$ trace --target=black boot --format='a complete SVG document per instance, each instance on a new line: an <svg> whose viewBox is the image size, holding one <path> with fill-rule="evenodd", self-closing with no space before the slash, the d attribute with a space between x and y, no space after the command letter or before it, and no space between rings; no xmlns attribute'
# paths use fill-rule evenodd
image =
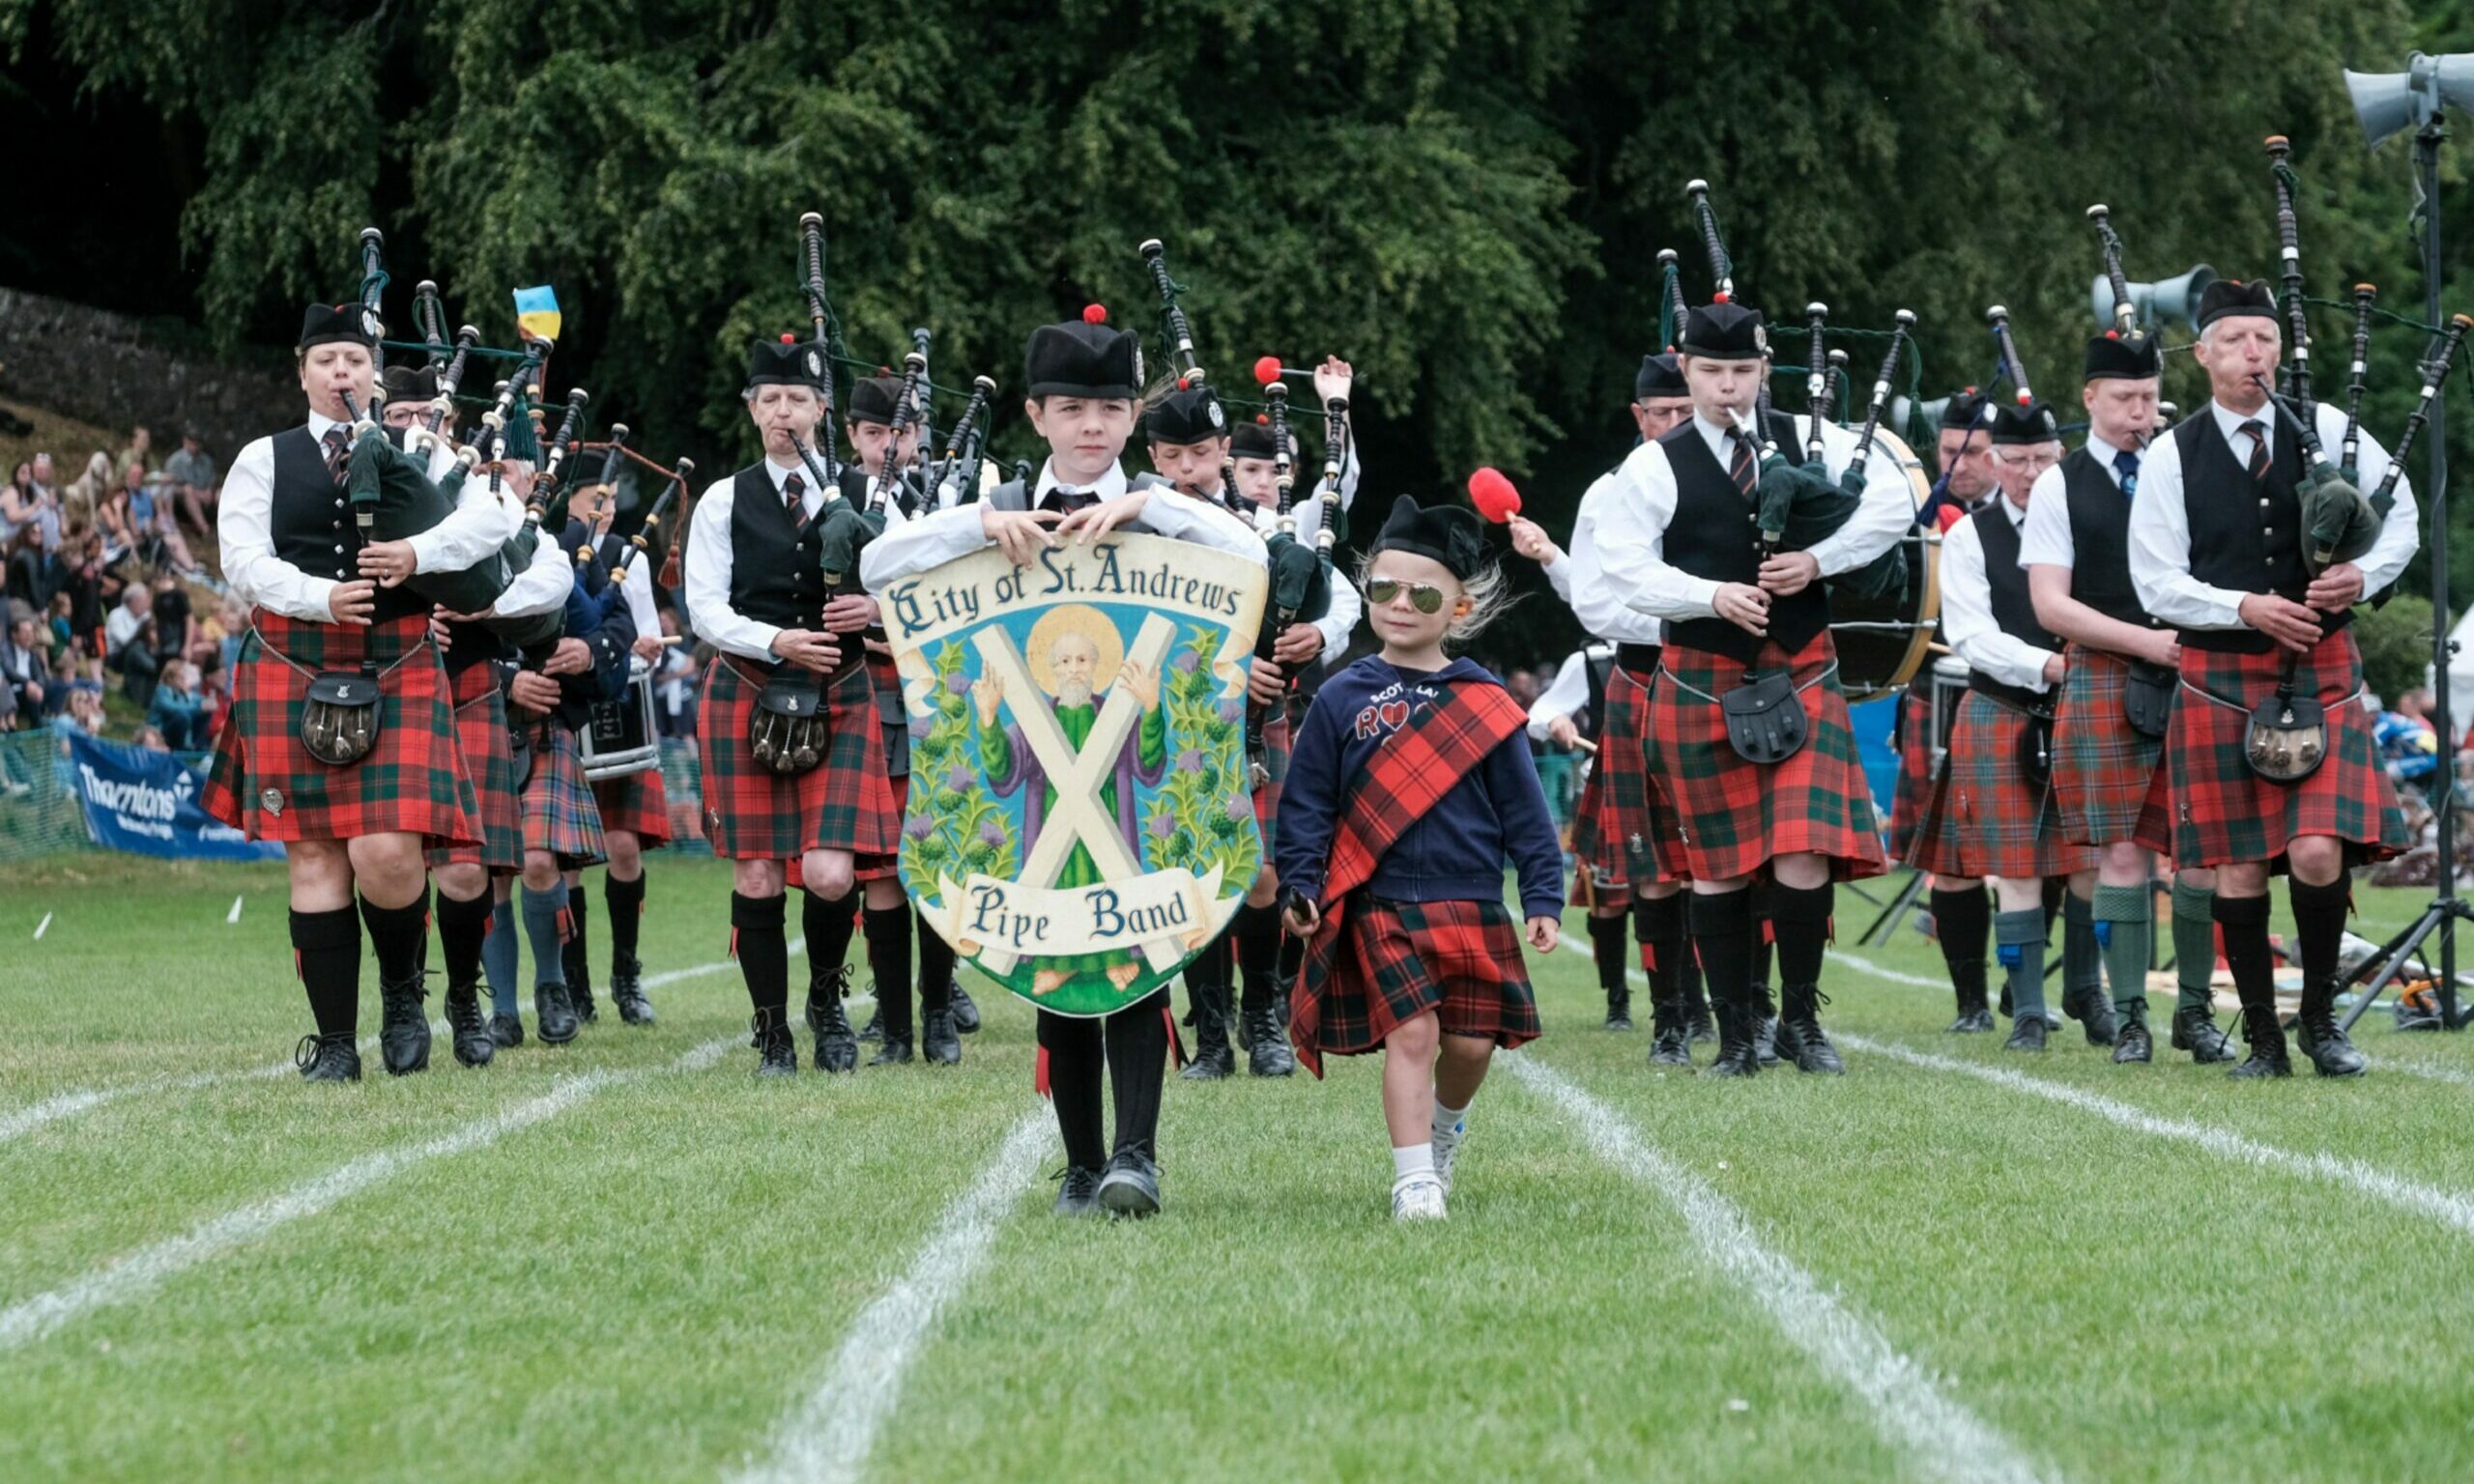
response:
<svg viewBox="0 0 2474 1484"><path fill-rule="evenodd" d="M432 1038L423 1005L426 991L420 975L416 973L404 981L381 984L382 1020L380 1039L383 1065L390 1075L402 1075L426 1070Z"/></svg>
<svg viewBox="0 0 2474 1484"><path fill-rule="evenodd" d="M1774 1004L1767 985L1755 985L1754 1000L1750 1009L1754 1016L1752 1032L1756 1055L1762 1067L1769 1068L1780 1065L1781 1055L1777 1047L1778 1019Z"/></svg>
<svg viewBox="0 0 2474 1484"><path fill-rule="evenodd" d="M880 1006L874 1009L867 1022L857 1034L857 1039L862 1042L880 1042L882 1038L882 1013Z"/></svg>
<svg viewBox="0 0 2474 1484"><path fill-rule="evenodd" d="M1097 1199L1102 1208L1116 1216L1141 1218L1155 1213L1162 1208L1157 1165L1150 1156L1139 1149L1131 1147L1118 1151L1109 1161L1098 1186Z"/></svg>
<svg viewBox="0 0 2474 1484"><path fill-rule="evenodd" d="M611 995L623 1022L630 1025L652 1025L655 1021L654 1012L641 985L641 964L634 953L614 953L611 980Z"/></svg>
<svg viewBox="0 0 2474 1484"><path fill-rule="evenodd" d="M795 1043L791 1031L773 1011L760 1011L752 1017L751 1030L761 1056L756 1075L762 1077L792 1077L798 1070Z"/></svg>
<svg viewBox="0 0 2474 1484"><path fill-rule="evenodd" d="M2170 1031L2170 1044L2174 1049L2190 1052L2198 1065L2230 1062L2236 1059L2229 1034L2215 1024L2211 1014L2204 1009L2176 1009Z"/></svg>
<svg viewBox="0 0 2474 1484"><path fill-rule="evenodd" d="M1193 1058L1178 1075L1185 1080L1221 1080L1235 1073L1234 1050L1229 1038L1227 989L1224 984L1207 980L1200 984L1189 982L1190 998L1194 1009L1196 1048Z"/></svg>
<svg viewBox="0 0 2474 1484"><path fill-rule="evenodd" d="M966 990L957 982L950 986L950 1012L958 1034L967 1035L977 1033L981 1027L980 1012Z"/></svg>
<svg viewBox="0 0 2474 1484"><path fill-rule="evenodd" d="M925 1060L932 1065L958 1066L962 1059L962 1045L950 1011L930 1011L923 1016L920 1031L920 1049Z"/></svg>
<svg viewBox="0 0 2474 1484"><path fill-rule="evenodd" d="M1102 1212L1097 1195L1102 1173L1099 1169L1069 1164L1056 1178L1060 1181L1060 1191L1054 1207L1054 1214L1068 1216L1099 1215Z"/></svg>
<svg viewBox="0 0 2474 1484"><path fill-rule="evenodd" d="M567 888L569 937L562 947L561 966L570 1007L581 1024L597 1021L597 1007L592 989L589 967L586 895L581 883Z"/></svg>
<svg viewBox="0 0 2474 1484"><path fill-rule="evenodd" d="M497 1043L481 1014L476 984L450 985L445 994L445 1008L451 1033L451 1048L457 1062L467 1067L488 1066L494 1056Z"/></svg>
<svg viewBox="0 0 2474 1484"><path fill-rule="evenodd" d="M2360 1076L2367 1070L2367 1059L2351 1043L2339 1023L2334 1010L2335 986L2324 982L2305 990L2296 1024L2296 1042L2303 1055L2312 1061L2318 1075L2325 1077Z"/></svg>
<svg viewBox="0 0 2474 1484"><path fill-rule="evenodd" d="M1603 1028L1613 1031L1630 1031L1635 1027L1629 1014L1630 993L1628 985L1610 988L1606 991L1606 1009Z"/></svg>
<svg viewBox="0 0 2474 1484"><path fill-rule="evenodd" d="M1758 1017L1754 1007L1740 1005L1721 1005L1715 1008L1720 1045L1717 1056L1709 1070L1711 1074L1721 1077L1752 1077L1760 1071L1761 1064L1755 1040Z"/></svg>
<svg viewBox="0 0 2474 1484"><path fill-rule="evenodd" d="M2291 1076L2291 1067L2282 1026L2273 1000L2262 1004L2245 1004L2242 1013L2243 1028L2250 1050L2249 1058L2229 1071L2229 1077L2254 1079Z"/></svg>
<svg viewBox="0 0 2474 1484"><path fill-rule="evenodd" d="M1294 1054L1288 1041L1287 1028L1277 1006L1262 1006L1247 1014L1246 1023L1249 1045L1249 1072L1256 1077L1284 1077L1293 1074L1296 1065Z"/></svg>
<svg viewBox="0 0 2474 1484"><path fill-rule="evenodd" d="M495 1046L501 1048L512 1048L524 1044L525 1035L521 1020L516 1014L494 1013L490 1016L489 1035Z"/></svg>
<svg viewBox="0 0 2474 1484"><path fill-rule="evenodd" d="M296 1050L296 1062L303 1080L312 1082L358 1081L361 1076L361 1061L351 1035L346 1034L304 1036Z"/></svg>
<svg viewBox="0 0 2474 1484"><path fill-rule="evenodd" d="M1826 1038L1818 1019L1818 1007L1827 1001L1815 985L1789 985L1783 989L1784 1012L1777 1025L1776 1040L1781 1056L1791 1059L1800 1072L1844 1075L1845 1070L1842 1059Z"/></svg>
<svg viewBox="0 0 2474 1484"><path fill-rule="evenodd" d="M2119 1019L2118 1037L2112 1060L2116 1064L2146 1064L2152 1060L2152 1038L2143 1016L2123 1015Z"/></svg>
<svg viewBox="0 0 2474 1484"><path fill-rule="evenodd" d="M913 1038L909 1033L896 1034L880 1032L878 1050L867 1064L872 1067L910 1064L914 1059Z"/></svg>
<svg viewBox="0 0 2474 1484"><path fill-rule="evenodd" d="M2041 1052L2046 1050L2050 1027L2049 1023L2041 1013L2013 1017L2013 1029L2004 1043L2004 1050L2029 1052Z"/></svg>
<svg viewBox="0 0 2474 1484"><path fill-rule="evenodd" d="M1717 1039L1717 1028L1706 991L1700 966L1690 957L1688 948L1682 971L1683 989L1683 1012L1688 1042L1694 1044L1709 1042Z"/></svg>
<svg viewBox="0 0 2474 1484"><path fill-rule="evenodd" d="M847 966L821 978L812 974L804 1015L812 1034L815 1069L830 1073L847 1073L856 1070L858 1042L849 1024L842 1002L848 972Z"/></svg>
<svg viewBox="0 0 2474 1484"><path fill-rule="evenodd" d="M1948 1034L1974 1034L1990 1032L1997 1026L1987 1001L1982 964L1977 964L1971 977L1953 972L1957 1015L1945 1029ZM2004 994L2006 1002L2007 988L2005 984Z"/></svg>
<svg viewBox="0 0 2474 1484"><path fill-rule="evenodd" d="M1654 1040L1648 1055L1651 1066L1691 1067L1689 1021L1686 1007L1681 999L1652 1002Z"/></svg>
<svg viewBox="0 0 2474 1484"><path fill-rule="evenodd" d="M579 1033L580 1025L563 983L553 982L535 985L536 1033L545 1045L562 1045L572 1042Z"/></svg>

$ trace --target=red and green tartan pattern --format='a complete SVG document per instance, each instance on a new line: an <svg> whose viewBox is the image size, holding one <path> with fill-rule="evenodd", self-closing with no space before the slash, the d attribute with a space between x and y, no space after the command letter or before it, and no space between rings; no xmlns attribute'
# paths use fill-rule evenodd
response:
<svg viewBox="0 0 2474 1484"><path fill-rule="evenodd" d="M1485 1039L1508 1050L1536 1039L1542 1032L1517 926L1501 901L1443 900L1409 903L1380 899L1361 891L1353 898L1335 952L1310 954L1299 993L1315 996L1322 1009L1310 1048L1317 1054L1356 1055L1378 1050L1395 1028L1424 1013L1434 1012L1444 1034Z"/></svg>
<svg viewBox="0 0 2474 1484"><path fill-rule="evenodd" d="M245 641L234 673L232 704L198 802L210 814L260 841L342 840L386 833L417 833L433 847L478 843L477 800L461 759L447 676L428 640L428 618L420 614L372 627L294 621L261 609L252 613L255 634ZM371 753L355 764L333 768L303 750L295 728L311 678L265 648L270 644L308 671L359 670L365 658L384 671L379 736Z"/></svg>
<svg viewBox="0 0 2474 1484"><path fill-rule="evenodd" d="M1900 766L1894 786L1889 842L1889 856L1902 861L1910 859L1915 835L1931 798L1933 784L1933 751L1928 733L1927 699L1913 686L1901 695L1899 724Z"/></svg>
<svg viewBox="0 0 2474 1484"><path fill-rule="evenodd" d="M1774 641L1766 641L1755 657L1755 670L1790 669L1809 723L1806 743L1781 764L1756 764L1735 752L1717 700L1741 685L1746 669L1737 661L1671 642L1664 649L1661 673L1649 698L1648 756L1657 809L1672 817L1680 859L1669 858L1669 874L1712 882L1752 876L1777 856L1809 853L1827 858L1834 881L1868 877L1884 871L1875 808L1854 743L1846 701L1836 676L1834 642L1825 629L1792 656Z"/></svg>
<svg viewBox="0 0 2474 1484"><path fill-rule="evenodd" d="M700 713L700 773L707 839L719 858L789 861L815 849L848 850L861 856L896 854L902 819L888 777L881 731L866 665L853 665L827 687L827 757L803 775L779 775L755 760L747 737L762 680L740 669L745 662L718 655L706 671Z"/></svg>
<svg viewBox="0 0 2474 1484"><path fill-rule="evenodd" d="M1664 869L1664 860L1676 857L1672 827L1656 815L1650 780L1646 733L1653 677L1641 677L1618 665L1609 675L1596 755L1574 813L1570 844L1581 874L1589 878L1592 891L1624 896L1636 884L1655 884L1677 879ZM1662 852L1659 842L1662 828L1670 842Z"/></svg>
<svg viewBox="0 0 2474 1484"><path fill-rule="evenodd" d="M607 858L601 821L582 766L580 743L574 730L554 722L531 724L531 769L520 793L524 850L548 852L557 858L561 870L574 870L599 863Z"/></svg>
<svg viewBox="0 0 2474 1484"><path fill-rule="evenodd" d="M2095 869L2095 851L2066 842L2055 787L2033 788L2019 767L2019 748L2028 721L2023 714L1972 691L1960 703L1942 778L1917 827L1908 863L1933 874L1969 878L2040 879Z"/></svg>
<svg viewBox="0 0 2474 1484"><path fill-rule="evenodd" d="M2258 777L2247 764L2244 741L2250 710L2274 697L2282 667L2282 651L2259 655L2183 649L2183 691L2177 698L2166 743L2173 803L2175 865L2184 869L2261 862L2282 870L2288 842L2302 836L2331 836L2345 842L2349 865L2398 855L2410 843L2391 781L2378 757L2371 715L2361 707L2362 659L2349 629L2323 637L2304 658L2297 673L2297 695L2315 696L2326 709L2330 751L2319 768L2300 783L2281 784Z"/></svg>
<svg viewBox="0 0 2474 1484"><path fill-rule="evenodd" d="M658 848L672 841L665 784L659 765L633 773L590 782L605 835L616 832L634 833L643 848Z"/></svg>
<svg viewBox="0 0 2474 1484"><path fill-rule="evenodd" d="M2054 784L2062 817L2064 839L2075 843L2101 845L2128 840L2150 851L2170 853L2172 844L2170 781L2164 758L2164 739L2144 736L2132 727L2122 707L2130 663L2116 656L2073 642L2065 650L2066 673L2054 729Z"/></svg>
<svg viewBox="0 0 2474 1484"><path fill-rule="evenodd" d="M889 739L897 728L907 728L907 715L899 709L898 699L901 694L901 679L897 663L888 646L881 651L873 644L864 648L865 667L869 671L873 692L879 701L879 720ZM891 775L893 742L887 741L887 765L889 775L898 779L907 777L906 753L904 774ZM888 703L894 705L898 720L887 726L883 721ZM862 635L846 635L840 637L843 642L860 642Z"/></svg>
<svg viewBox="0 0 2474 1484"><path fill-rule="evenodd" d="M900 865L899 855L862 856L854 858L853 879L861 883L876 880L899 880ZM898 817L906 816L908 778L907 773L888 779ZM793 886L803 889L803 866L797 859L788 862L788 869Z"/></svg>
<svg viewBox="0 0 2474 1484"><path fill-rule="evenodd" d="M475 787L477 805L474 818L479 826L482 842L431 850L427 857L432 867L455 864L478 865L497 871L512 872L521 870L524 845L519 786L497 666L475 663L451 675L459 754Z"/></svg>
<svg viewBox="0 0 2474 1484"><path fill-rule="evenodd" d="M1268 714L1262 726L1263 752L1259 760L1265 775L1253 793L1254 810L1263 843L1263 861L1270 862L1275 849L1277 816L1293 748L1293 730L1284 697Z"/></svg>

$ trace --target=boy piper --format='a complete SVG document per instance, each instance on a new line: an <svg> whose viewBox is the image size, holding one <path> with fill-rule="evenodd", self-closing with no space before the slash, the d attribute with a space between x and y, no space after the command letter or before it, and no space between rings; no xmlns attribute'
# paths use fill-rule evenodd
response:
<svg viewBox="0 0 2474 1484"><path fill-rule="evenodd" d="M1597 479L1582 498L1568 556L1533 523L1516 515L1510 523L1514 550L1539 562L1552 586L1589 632L1615 644L1614 662L1592 711L1598 719L1597 751L1573 826L1574 854L1591 879L1591 932L1608 1000L1607 1026L1630 1029L1620 949L1627 896L1645 973L1651 980L1654 1030L1650 1059L1654 1065L1690 1066L1690 1043L1709 1038L1710 1010L1689 946L1681 877L1668 871L1678 853L1656 843L1673 825L1654 813L1646 743L1647 701L1658 668L1665 628L1663 621L1625 604L1605 581L1597 530L1609 508L1631 498L1618 469ZM1689 419L1693 401L1675 354L1644 357L1628 410L1646 446ZM1561 741L1570 722L1548 719L1547 732Z"/></svg>
<svg viewBox="0 0 2474 1484"><path fill-rule="evenodd" d="M1350 666L1322 688L1302 725L1280 811L1280 863L1285 927L1312 943L1292 1000L1292 1032L1307 1066L1320 1076L1322 1055L1384 1051L1382 1099L1395 1166L1391 1204L1396 1220L1443 1219L1470 1107L1497 1046L1518 1047L1541 1030L1520 949L1554 950L1562 908L1562 850L1523 732L1523 711L1489 672L1444 650L1474 636L1502 606L1501 572L1485 557L1482 526L1472 512L1449 505L1424 509L1405 495L1395 501L1366 567L1372 623L1384 649ZM1506 859L1516 866L1526 931L1517 930L1501 900Z"/></svg>
<svg viewBox="0 0 2474 1484"><path fill-rule="evenodd" d="M2407 842L2402 818L2362 706L2362 656L2348 628L2352 605L2389 586L2417 549L2416 501L2404 481L2375 540L2359 561L2339 561L2313 575L2300 520L2305 449L2269 402L2262 382L2275 374L2282 352L2279 313L2267 283L2219 280L2202 293L2195 356L2209 381L2212 401L2150 448L2128 528L2133 588L2147 611L2180 630L2181 686L2167 735L2177 866L2217 869L2214 912L2239 995L2250 1056L2229 1073L2247 1079L2291 1074L2274 992L2266 891L2271 872L2287 870L2304 982L2297 1026L2300 1048L2323 1076L2360 1075L2367 1066L2335 1020L2336 972L2350 900L2347 868L2397 853ZM2245 745L2247 723L2290 679L2296 696L2325 707L2325 759L2304 779L2280 783L2253 772ZM2360 442L2360 478L2373 487L2387 474L2388 452L2366 434ZM2316 410L2321 442L2343 438L2344 414L2322 403Z"/></svg>
<svg viewBox="0 0 2474 1484"><path fill-rule="evenodd" d="M710 486L697 504L682 570L688 609L696 632L719 651L706 673L701 712L701 771L708 837L717 855L734 861L733 942L751 999L761 1075L794 1075L798 1064L789 1021L784 861L802 865L803 923L809 953L838 966L855 927L851 900L858 864L896 852L901 825L887 773L872 685L853 636L875 618L876 603L862 593L827 599L821 569L821 512L838 492L818 487L803 459L824 415L822 350L787 337L751 346L745 402L764 447L762 460ZM803 770L786 756L787 773L758 756L750 734L760 713L787 732L815 720L825 710L825 752ZM820 1034L815 1047L818 1070L850 1071L856 1043L835 1044Z"/></svg>
<svg viewBox="0 0 2474 1484"><path fill-rule="evenodd" d="M1834 879L1876 874L1884 870L1874 816L1837 681L1825 578L1861 566L1891 548L1913 517L1904 479L1887 457L1868 461L1859 506L1843 526L1806 551L1763 552L1755 504L1762 454L1749 424L1766 373L1767 335L1759 313L1730 300L1690 311L1678 358L1695 405L1692 418L1632 453L1617 474L1624 498L1609 499L1597 527L1600 580L1620 602L1671 624L1646 724L1655 805L1676 819L1676 873L1691 878L1690 930L1720 1018L1719 1076L1750 1076L1760 1070L1751 884L1767 875L1784 996L1777 1051L1806 1072L1844 1072L1818 1021L1818 981L1829 929ZM1731 745L1723 697L1755 682L1792 691L1807 733L1797 750L1776 761L1757 761ZM1824 422L1825 475L1838 478L1856 448L1855 436ZM1800 469L1804 441L1790 417L1758 431Z"/></svg>
<svg viewBox="0 0 2474 1484"><path fill-rule="evenodd" d="M475 799L457 749L451 687L428 638L429 611L403 584L417 572L463 570L494 556L519 525L520 508L479 479L465 480L457 509L439 525L407 540L359 545L344 491L352 440L347 400L364 408L373 386L377 321L358 304L308 306L298 344L298 373L307 411L306 424L249 443L233 463L217 517L224 570L235 595L254 605L251 632L236 671L232 713L220 736L200 806L251 838L285 841L295 960L317 1025L297 1055L308 1081L356 1080L360 928L365 922L380 967L383 1062L393 1075L425 1069L429 1048L421 965L427 924L425 843L476 844ZM365 754L339 767L314 757L300 736L314 675L356 671L378 677L377 736Z"/></svg>
<svg viewBox="0 0 2474 1484"><path fill-rule="evenodd" d="M1940 879L1996 879L1999 910L1994 923L1999 957L2005 969L2013 1026L2006 1050L2042 1051L2049 1033L2042 993L2048 928L2043 904L2045 881L2067 877L2074 896L2093 885L2093 852L2066 842L2050 776L2030 777L2028 764L2033 730L2050 725L2052 699L2065 672L2059 640L2038 625L2018 553L2036 482L2061 459L2055 418L2041 403L2000 408L1991 426L1997 471L1997 495L1948 529L1940 565L1944 629L1953 651L1969 666L1969 689L1952 728L1947 760L1916 836L1913 864ZM2112 1024L2100 998L2088 1014L2090 1042Z"/></svg>
<svg viewBox="0 0 2474 1484"><path fill-rule="evenodd" d="M2162 740L2182 656L2175 635L2143 610L2130 579L2127 533L2143 454L2155 430L2162 357L2157 339L2104 333L2088 340L2085 357L2083 401L2089 417L2089 442L2037 480L2019 550L2039 624L2067 641L2064 683L2054 729L2053 781L2067 839L2099 851L2093 913L2119 1027L2114 1061L2144 1064L2153 1059L2144 990L2152 939L2154 856L2172 850L2172 809ZM2170 1032L2172 1045L2203 1064L2233 1059L2228 1037L2212 1021L2210 973L2214 962L2213 874L2202 869L2176 871L2172 889L2172 928L2180 990Z"/></svg>
<svg viewBox="0 0 2474 1484"><path fill-rule="evenodd" d="M1263 561L1264 544L1238 517L1146 474L1130 481L1117 462L1140 415L1140 356L1137 336L1107 328L1105 310L1094 304L1079 322L1041 327L1026 347L1026 414L1051 452L1030 489L1009 480L979 502L895 521L861 555L861 577L876 594L902 579L993 544L1020 567L1064 538L1085 543L1121 529L1200 542ZM1060 1214L1149 1215L1161 1209L1156 1140L1161 1095L1174 1035L1165 987L1098 1021L1039 1013L1036 1025L1068 1162L1055 1210ZM1103 1073L1115 1090L1116 1127L1113 1147L1104 1137Z"/></svg>

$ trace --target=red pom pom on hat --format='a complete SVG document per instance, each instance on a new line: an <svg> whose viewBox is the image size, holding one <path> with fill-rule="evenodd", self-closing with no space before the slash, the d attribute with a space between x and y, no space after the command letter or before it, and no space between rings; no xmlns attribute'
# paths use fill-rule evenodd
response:
<svg viewBox="0 0 2474 1484"><path fill-rule="evenodd" d="M2030 405L2032 398L2031 392L2026 389L2022 389L2016 393L2015 402L2022 407Z"/></svg>
<svg viewBox="0 0 2474 1484"><path fill-rule="evenodd" d="M791 332L785 332L780 335L780 344L791 345L795 343L795 335Z"/></svg>
<svg viewBox="0 0 2474 1484"><path fill-rule="evenodd" d="M1190 379L1181 375L1176 381L1176 388L1181 391L1192 388Z"/></svg>
<svg viewBox="0 0 2474 1484"><path fill-rule="evenodd" d="M1253 372L1258 384L1268 387L1280 379L1280 365L1278 356L1266 356L1258 358L1253 367Z"/></svg>
<svg viewBox="0 0 2474 1484"><path fill-rule="evenodd" d="M1721 291L1713 296L1712 303L1726 303L1732 301L1732 295Z"/></svg>
<svg viewBox="0 0 2474 1484"><path fill-rule="evenodd" d="M1481 515L1492 523L1503 524L1522 510L1521 497L1511 481L1496 468L1483 467L1470 474L1467 487L1471 501Z"/></svg>
<svg viewBox="0 0 2474 1484"><path fill-rule="evenodd" d="M1108 311L1104 304L1090 303L1084 309L1081 316L1084 323L1096 326L1107 323Z"/></svg>
<svg viewBox="0 0 2474 1484"><path fill-rule="evenodd" d="M1268 414L1257 414L1254 420L1259 425L1269 425L1270 419Z"/></svg>
<svg viewBox="0 0 2474 1484"><path fill-rule="evenodd" d="M2105 331L2105 338L2112 340L2118 341L2120 337L2118 329L2109 329Z"/></svg>

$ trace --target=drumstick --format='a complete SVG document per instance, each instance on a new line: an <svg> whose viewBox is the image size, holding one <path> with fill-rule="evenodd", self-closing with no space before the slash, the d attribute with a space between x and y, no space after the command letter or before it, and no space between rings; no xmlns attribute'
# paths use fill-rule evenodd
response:
<svg viewBox="0 0 2474 1484"><path fill-rule="evenodd" d="M1571 745L1576 749L1592 756L1596 756L1599 750L1597 744L1587 739L1575 738Z"/></svg>

